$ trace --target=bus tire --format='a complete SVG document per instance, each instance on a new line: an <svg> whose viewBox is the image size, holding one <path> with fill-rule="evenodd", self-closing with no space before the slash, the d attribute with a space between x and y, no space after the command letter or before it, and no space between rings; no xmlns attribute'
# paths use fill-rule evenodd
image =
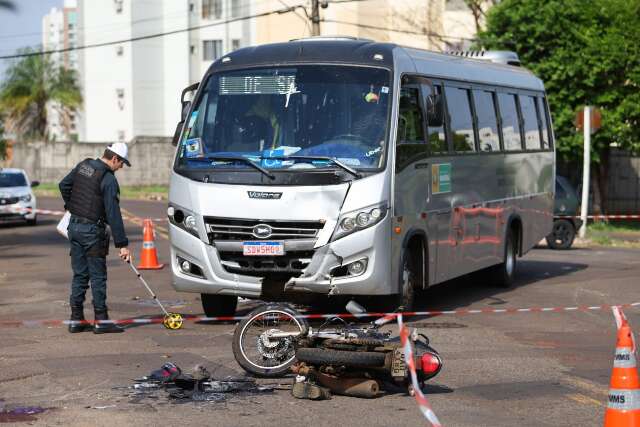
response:
<svg viewBox="0 0 640 427"><path fill-rule="evenodd" d="M407 247L404 251L400 270L398 288L399 292L396 296L396 300L393 309L400 311L411 311L414 307L416 296L417 286L416 282L418 277L416 273L417 263L416 258L420 258L411 251L411 247Z"/></svg>
<svg viewBox="0 0 640 427"><path fill-rule="evenodd" d="M222 295L208 294L202 293L201 298L202 305L205 315L208 317L231 316L235 315L238 300L237 296L229 295Z"/></svg>
<svg viewBox="0 0 640 427"><path fill-rule="evenodd" d="M488 272L488 276L491 284L503 288L508 288L513 285L515 276L517 260L517 234L512 228L507 234L504 246L504 255L503 262L489 268Z"/></svg>

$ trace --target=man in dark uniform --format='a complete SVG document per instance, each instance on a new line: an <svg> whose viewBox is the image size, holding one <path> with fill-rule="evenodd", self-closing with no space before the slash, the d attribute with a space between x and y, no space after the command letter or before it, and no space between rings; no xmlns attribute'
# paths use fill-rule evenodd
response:
<svg viewBox="0 0 640 427"><path fill-rule="evenodd" d="M115 248L119 248L119 256L125 261L129 261L128 241L125 231L119 205L119 186L114 173L125 165L130 166L127 156L128 150L125 143L114 143L107 147L100 159L86 159L79 163L58 185L65 203L65 207L71 214L68 229L68 235L71 247L70 253L73 276L70 299L71 312L69 332L73 333L91 330L95 333L104 333L125 332L122 328L112 323L96 323L93 328L84 322L83 305L86 291L91 283L95 320L100 321L109 320L106 302L106 287L107 277L106 260L110 237L106 228L106 223L110 226L114 239Z"/></svg>

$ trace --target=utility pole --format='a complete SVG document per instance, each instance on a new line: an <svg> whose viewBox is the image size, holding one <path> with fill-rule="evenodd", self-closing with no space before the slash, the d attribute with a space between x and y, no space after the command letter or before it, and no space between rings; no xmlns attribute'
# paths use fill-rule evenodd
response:
<svg viewBox="0 0 640 427"><path fill-rule="evenodd" d="M591 123L591 106L585 106L583 111L584 117L583 133L584 139L583 170L582 192L581 211L582 226L579 231L579 237L584 238L586 234L588 215L589 187L590 189L590 155Z"/></svg>
<svg viewBox="0 0 640 427"><path fill-rule="evenodd" d="M312 26L312 36L320 36L320 16L319 12L320 4L320 0L311 0L312 2L311 14L310 18Z"/></svg>

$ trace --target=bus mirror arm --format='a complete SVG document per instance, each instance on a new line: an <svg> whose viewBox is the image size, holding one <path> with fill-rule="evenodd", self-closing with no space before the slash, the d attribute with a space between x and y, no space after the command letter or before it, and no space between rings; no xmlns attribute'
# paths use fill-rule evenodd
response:
<svg viewBox="0 0 640 427"><path fill-rule="evenodd" d="M179 145L178 144L182 128L184 125L184 119L179 122L178 123L176 127L172 141L172 145L175 146Z"/></svg>
<svg viewBox="0 0 640 427"><path fill-rule="evenodd" d="M443 101L442 95L438 94L431 94L426 96L425 103L427 111L427 122L429 126L435 127L439 127L443 125L444 118L444 114Z"/></svg>

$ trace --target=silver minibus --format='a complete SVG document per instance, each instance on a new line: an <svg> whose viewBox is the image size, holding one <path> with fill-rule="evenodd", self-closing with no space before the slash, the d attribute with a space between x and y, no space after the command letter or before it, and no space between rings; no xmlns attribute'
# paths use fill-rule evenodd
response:
<svg viewBox="0 0 640 427"><path fill-rule="evenodd" d="M407 310L414 304L417 291L464 274L481 271L487 283L506 287L513 283L517 260L552 230L555 158L550 116L542 81L518 64L511 53L445 54L351 38L313 38L239 49L214 62L201 81L182 92L183 116L173 140L177 147L171 178L168 208L173 286L177 291L201 293L204 311L209 317L234 314L238 297L268 299L294 299L298 294L326 299L327 295L377 296Z"/></svg>

